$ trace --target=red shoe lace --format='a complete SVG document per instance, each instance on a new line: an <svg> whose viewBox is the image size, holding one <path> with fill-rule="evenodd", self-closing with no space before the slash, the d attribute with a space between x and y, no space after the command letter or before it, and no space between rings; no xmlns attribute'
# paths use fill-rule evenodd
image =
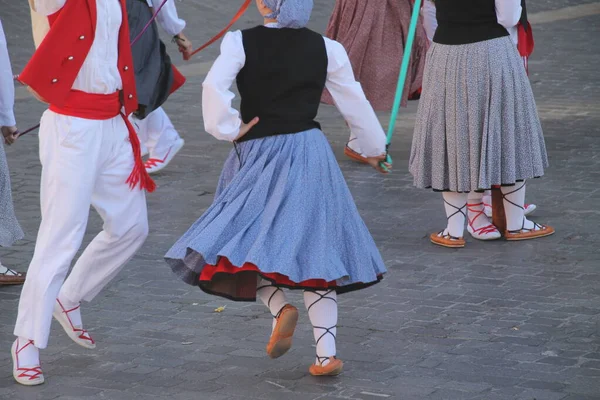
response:
<svg viewBox="0 0 600 400"><path fill-rule="evenodd" d="M473 225L477 218L483 215L487 218L484 212L485 203L481 202L474 204L467 204L467 209L469 213L476 213L474 219L468 218L468 223L474 233L481 234L487 234L497 232L498 230L496 226L492 224L487 225L476 229ZM473 207L483 206L481 209L473 209Z"/></svg>
<svg viewBox="0 0 600 400"><path fill-rule="evenodd" d="M57 301L63 312L66 316L68 320L72 330L75 332L81 332L81 333L78 337L81 339L90 341L93 344L95 344L94 340L91 337L88 333L87 330L83 329L75 328L68 314L69 313L76 310L80 308L80 305L68 310L65 309L61 302L57 298Z"/></svg>
<svg viewBox="0 0 600 400"><path fill-rule="evenodd" d="M17 371L22 372L17 376L20 378L27 378L31 380L37 379L39 375L42 375L41 365L36 367L31 368L27 368L19 367L19 359L18 354L29 345L34 345L33 340L29 340L23 347L19 349L19 340L17 337L17 344L15 354L17 367Z"/></svg>
<svg viewBox="0 0 600 400"><path fill-rule="evenodd" d="M165 161L168 157L172 149L172 147L171 147L163 159L151 158L148 159L145 163L145 168L148 169L156 166L165 162Z"/></svg>

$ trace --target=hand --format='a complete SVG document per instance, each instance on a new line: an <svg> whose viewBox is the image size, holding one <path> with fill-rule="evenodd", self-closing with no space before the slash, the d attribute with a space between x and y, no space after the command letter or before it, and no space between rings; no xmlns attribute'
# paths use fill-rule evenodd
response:
<svg viewBox="0 0 600 400"><path fill-rule="evenodd" d="M389 173L392 167L392 165L391 164L386 162L387 155L385 154L379 156L373 157L367 157L367 163L377 170L378 171L383 174L385 174ZM380 163L382 163L386 168L385 170Z"/></svg>
<svg viewBox="0 0 600 400"><path fill-rule="evenodd" d="M175 37L175 42L178 46L180 52L183 54L184 58L189 58L193 50L192 42L185 36L183 32L182 32L176 36Z"/></svg>
<svg viewBox="0 0 600 400"><path fill-rule="evenodd" d="M248 133L252 127L256 125L259 121L258 117L253 118L248 124L243 123L241 124L239 133L235 140L236 141L238 140Z"/></svg>
<svg viewBox="0 0 600 400"><path fill-rule="evenodd" d="M8 145L10 145L14 143L18 137L18 130L16 126L3 126L0 128L4 138L4 142Z"/></svg>

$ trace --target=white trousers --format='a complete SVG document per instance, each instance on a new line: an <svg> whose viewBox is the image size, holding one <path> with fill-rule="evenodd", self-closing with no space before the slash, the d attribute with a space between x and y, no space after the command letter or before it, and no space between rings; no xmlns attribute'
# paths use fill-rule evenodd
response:
<svg viewBox="0 0 600 400"><path fill-rule="evenodd" d="M167 153L175 141L179 139L179 135L175 129L170 119L162 107L159 107L148 115L145 119L141 120L132 117L132 121L136 127L140 141L148 150L151 158L154 157L163 158Z"/></svg>
<svg viewBox="0 0 600 400"><path fill-rule="evenodd" d="M107 120L90 120L60 115L48 110L43 114L39 136L42 169L40 197L42 218L33 258L29 267L26 281L22 290L14 334L34 341L36 347L44 349L47 345L54 304L59 294L71 302L90 301L112 280L124 265L142 245L148 233L147 210L144 190L130 188L126 181L135 163L126 125L120 116ZM103 229L93 240L75 264L69 277L65 279L72 261L83 241L91 204L104 220Z"/></svg>

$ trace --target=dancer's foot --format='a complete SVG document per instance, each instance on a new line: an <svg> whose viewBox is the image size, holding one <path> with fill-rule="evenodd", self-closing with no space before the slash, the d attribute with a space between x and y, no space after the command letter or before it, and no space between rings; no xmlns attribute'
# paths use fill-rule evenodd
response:
<svg viewBox="0 0 600 400"><path fill-rule="evenodd" d="M57 299L54 307L53 316L61 325L69 337L77 344L88 349L94 349L96 346L95 342L89 334L83 327L80 310L80 304L70 305L63 300Z"/></svg>
<svg viewBox="0 0 600 400"><path fill-rule="evenodd" d="M333 356L326 359L322 362L316 363L312 365L309 369L310 374L314 376L336 376L340 374L343 370L343 362L339 359Z"/></svg>
<svg viewBox="0 0 600 400"><path fill-rule="evenodd" d="M8 268L0 264L0 285L19 285L24 283L26 278L26 273L21 273Z"/></svg>
<svg viewBox="0 0 600 400"><path fill-rule="evenodd" d="M485 201L485 196L484 199L484 210L485 214L488 218L492 218L493 216L491 201L491 198L489 201ZM531 214L537 209L537 205L532 203L530 204L525 204L524 207L524 215L527 216Z"/></svg>
<svg viewBox="0 0 600 400"><path fill-rule="evenodd" d="M17 338L11 348L11 352L13 364L13 376L17 383L28 386L40 385L44 383L44 375L43 375L39 360L39 350L34 346L33 341L21 338Z"/></svg>
<svg viewBox="0 0 600 400"><path fill-rule="evenodd" d="M495 240L500 238L501 234L497 227L493 225L487 216L485 215L483 202L479 202L475 203L467 203L467 229L473 238L486 241L489 240Z"/></svg>
<svg viewBox="0 0 600 400"><path fill-rule="evenodd" d="M430 241L434 244L445 247L452 248L460 248L465 247L466 242L465 242L464 238L460 237L455 237L448 234L447 231L443 231L436 233L432 233L430 236Z"/></svg>
<svg viewBox="0 0 600 400"><path fill-rule="evenodd" d="M513 241L526 240L538 238L552 235L555 231L552 227L539 224L529 220L525 216L525 207L524 203L526 188L525 182L518 182L512 187L501 187L507 224L505 235L506 240Z"/></svg>
<svg viewBox="0 0 600 400"><path fill-rule="evenodd" d="M344 150L344 154L351 159L358 162L366 164L367 162L367 158L361 153L360 149L356 145L355 139L351 139L346 145Z"/></svg>
<svg viewBox="0 0 600 400"><path fill-rule="evenodd" d="M293 336L298 320L298 312L297 308L288 304L281 309L276 317L276 323L269 342L266 348L267 353L271 359L275 359L280 357L286 353L291 348Z"/></svg>
<svg viewBox="0 0 600 400"><path fill-rule="evenodd" d="M534 204L525 204L524 206L525 210L524 211L524 215L527 216L533 213L537 208L538 207Z"/></svg>
<svg viewBox="0 0 600 400"><path fill-rule="evenodd" d="M185 144L184 140L182 138L178 138L167 150L165 154L159 155L151 155L149 159L145 163L146 171L150 174L156 173L160 171L166 167L172 160Z"/></svg>
<svg viewBox="0 0 600 400"><path fill-rule="evenodd" d="M555 229L549 226L538 224L525 218L524 219L523 228L519 230L511 231L506 230L505 235L506 240L511 241L515 241L526 240L544 237L549 236L555 233Z"/></svg>

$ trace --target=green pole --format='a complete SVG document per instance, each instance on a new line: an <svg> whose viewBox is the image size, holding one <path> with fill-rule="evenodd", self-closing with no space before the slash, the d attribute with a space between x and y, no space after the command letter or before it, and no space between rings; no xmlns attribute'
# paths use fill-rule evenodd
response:
<svg viewBox="0 0 600 400"><path fill-rule="evenodd" d="M413 45L422 0L415 0L413 8L411 20L408 32L408 36L404 50L395 97L387 133L387 148L389 151L389 148L394 131L399 110L402 98ZM386 162L391 163L392 161L388 152Z"/></svg>

